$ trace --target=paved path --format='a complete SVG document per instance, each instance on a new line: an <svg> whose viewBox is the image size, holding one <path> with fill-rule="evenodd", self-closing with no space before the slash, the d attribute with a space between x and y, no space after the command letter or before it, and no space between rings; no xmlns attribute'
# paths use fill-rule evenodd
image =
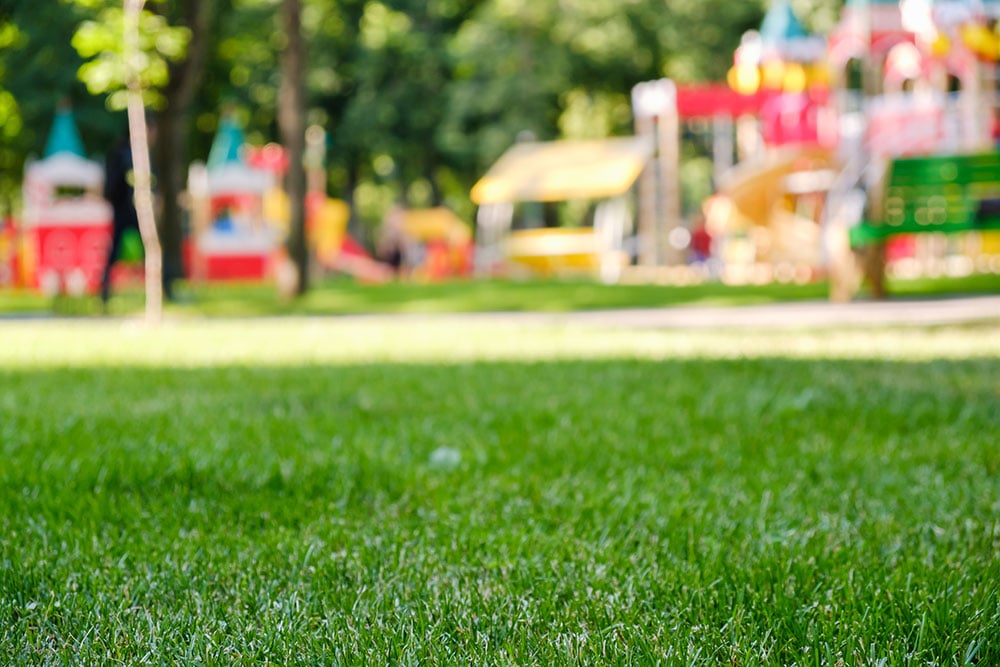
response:
<svg viewBox="0 0 1000 667"><path fill-rule="evenodd" d="M1000 325L1000 294L958 297L954 296L926 299L898 298L886 301L863 301L838 304L822 301L797 302L746 306L721 306L681 305L656 308L597 310L562 313L532 312L501 312L454 314L384 314L331 316L346 321L398 321L407 319L429 321L501 321L505 323L551 325L576 324L590 326L657 329L710 329L731 328L774 329L909 325L941 325L983 322L990 322ZM0 314L0 320L62 319L49 313Z"/></svg>
<svg viewBox="0 0 1000 667"><path fill-rule="evenodd" d="M939 325L989 321L1000 323L1000 295L927 299L899 299L886 301L856 302L838 304L822 301L722 307L696 306L674 306L652 309L601 310L567 313L550 313L522 312L435 316L440 318L495 319L516 323L560 324L565 323L632 328L672 328L685 329L708 328L817 328L839 326Z"/></svg>

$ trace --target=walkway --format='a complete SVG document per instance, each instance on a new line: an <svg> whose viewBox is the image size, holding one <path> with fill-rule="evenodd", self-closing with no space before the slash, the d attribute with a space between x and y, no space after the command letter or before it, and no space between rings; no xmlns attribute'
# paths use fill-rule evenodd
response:
<svg viewBox="0 0 1000 667"><path fill-rule="evenodd" d="M820 302L804 302L743 306L675 306L653 309L608 310L559 313L517 312L440 316L445 317L481 319L498 318L508 322L551 324L568 323L629 328L670 328L685 329L708 328L772 328L776 329L908 325L949 325L978 322L1000 323L1000 295L926 299L901 299L882 301L840 303Z"/></svg>

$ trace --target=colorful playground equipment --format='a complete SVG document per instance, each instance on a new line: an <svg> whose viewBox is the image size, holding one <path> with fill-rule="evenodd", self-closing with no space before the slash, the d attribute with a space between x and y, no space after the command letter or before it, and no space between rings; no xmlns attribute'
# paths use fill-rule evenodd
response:
<svg viewBox="0 0 1000 667"><path fill-rule="evenodd" d="M588 141L523 142L516 144L504 154L476 184L471 192L472 200L478 205L476 263L480 272L527 271L549 275L583 273L599 276L603 281L614 282L629 259L622 246L630 223L625 197L653 153L652 143L645 136ZM519 203L560 202L569 200L591 200L597 202L592 225L570 228L535 228L512 230L514 205Z"/></svg>
<svg viewBox="0 0 1000 667"><path fill-rule="evenodd" d="M23 221L4 220L0 228L0 285L38 288L48 294L95 292L99 286L111 232L111 209L102 196L104 165L85 157L81 139L69 108L58 110L43 158L25 165ZM288 162L287 153L275 143L257 147L246 144L240 124L227 115L221 122L206 163L191 164L184 201L189 214L189 225L182 243L186 276L195 281L255 281L278 278L279 268L288 264L284 244L289 229L290 209L287 195L279 186ZM321 160L307 159L306 226L313 269L347 274L366 282L383 282L394 278L393 268L377 260L346 231L351 212L346 202L325 196L325 174ZM404 232L410 246L408 275L423 279L438 279L466 275L471 269L471 231L447 208L406 211ZM131 277L142 278L142 241L137 236L124 238L121 260L114 267L111 280L118 282ZM315 149L318 128L312 128L306 142Z"/></svg>
<svg viewBox="0 0 1000 667"><path fill-rule="evenodd" d="M418 280L430 281L467 276L471 272L473 248L471 230L450 208L440 207L398 210L403 255L403 271L407 277Z"/></svg>
<svg viewBox="0 0 1000 667"><path fill-rule="evenodd" d="M864 272L876 295L883 295L885 275L960 275L997 266L996 222L991 203L1000 193L1000 170L996 142L996 68L998 36L992 27L1000 16L1000 3L991 0L983 2L925 3L902 2L848 3L840 24L830 37L829 58L835 73L846 79L854 70L873 93L843 99L840 110L843 119L862 118L864 133L845 155L848 165L831 194L828 222L846 224L851 247L864 251ZM852 262L833 254L834 293L844 299L855 285L839 283L847 272L836 265ZM851 201L850 193L864 193L865 204L844 220L836 205Z"/></svg>
<svg viewBox="0 0 1000 667"><path fill-rule="evenodd" d="M18 231L15 226L12 218L5 218L0 224L0 287L11 287L17 284L18 264Z"/></svg>
<svg viewBox="0 0 1000 667"><path fill-rule="evenodd" d="M910 251L893 256L885 242L889 239L934 239L946 243L936 257L939 274L970 273L977 268L989 270L998 267L989 255L1000 257L996 243L1000 229L1000 153L990 152L924 157L902 157L891 160L876 205L861 223L849 229L850 245L857 248L874 246L870 252L874 255L864 266L865 275L876 295L884 295L886 266L889 261L895 263L898 274L908 271L920 276L919 257L920 246L914 243ZM965 236L963 252L950 251L945 235ZM980 262L980 267L975 266L976 257Z"/></svg>
<svg viewBox="0 0 1000 667"><path fill-rule="evenodd" d="M709 255L717 278L736 283L831 278L831 297L847 299L857 290L862 263L877 294L882 293L883 275L955 275L974 270L1000 270L996 225L1000 170L996 156L997 127L996 61L1000 58L1000 0L937 2L910 0L848 0L836 29L828 37L808 33L785 0L774 0L761 27L744 35L726 84L679 85L663 80L638 85L632 95L637 137L648 143L615 198L629 196L633 180L637 182L635 237L615 237L611 245L589 245L599 236L594 229L514 230L510 220L516 203L558 200L539 188L494 193L485 186L501 181L500 169L527 149L515 144L473 189L472 199L479 204L477 264L489 271L520 266L542 274L581 268L593 272L620 248L630 249L631 257L603 277L613 279L634 267L665 267ZM681 127L711 128L715 193L701 206L704 223L680 218L678 144ZM508 171L530 174L524 179L536 182L580 178L576 165L528 157ZM590 172L603 173L601 164L585 162ZM633 230L630 219L614 229Z"/></svg>
<svg viewBox="0 0 1000 667"><path fill-rule="evenodd" d="M280 184L288 163L287 154L281 146L272 143L257 148L247 144L240 126L232 116L226 116L221 121L206 164L193 164L189 172L188 190L192 224L187 247L187 262L191 279L201 281L238 280L251 281L272 278L285 256L284 243L289 230L290 210L288 198ZM319 267L352 275L371 282L387 281L391 273L371 258L370 254L347 233L350 210L346 202L327 197L323 191L325 183L322 160L310 159L307 166L306 224L309 248ZM316 137L318 128L310 128L309 143L325 142L325 136Z"/></svg>
<svg viewBox="0 0 1000 667"><path fill-rule="evenodd" d="M224 116L214 139L206 165L194 163L189 170L188 187L191 209L191 228L187 246L187 263L192 280L260 280L270 275L276 254L280 247L282 235L278 221L265 217L265 196L276 187L277 176L273 171L249 165L242 129L232 117Z"/></svg>
<svg viewBox="0 0 1000 667"><path fill-rule="evenodd" d="M893 275L956 275L991 266L989 229L996 226L992 203L1000 194L1000 169L995 142L996 93L995 62L1000 53L990 46L1000 43L991 26L1000 18L1000 3L993 1L940 3L878 0L865 2L848 1L838 25L826 41L824 61L829 81L829 98L820 112L816 145L830 147L832 157L824 172L834 176L824 180L817 217L822 265L831 280L831 297L842 300L851 297L859 284L858 259L848 248L863 253L861 265L875 295L883 295L886 270ZM773 4L791 26L795 18L785 1ZM786 195L791 193L796 173L786 176ZM756 64L765 74L769 64L763 55ZM759 220L772 227L777 217L769 216ZM741 197L723 186L722 193ZM769 41L762 26L762 42ZM802 33L794 28L785 34Z"/></svg>
<svg viewBox="0 0 1000 667"><path fill-rule="evenodd" d="M87 158L71 110L64 107L57 110L42 159L26 164L23 186L23 228L21 232L19 259L20 282L38 288L46 294L53 295L64 292L77 295L96 290L99 286L111 229L111 207L101 196L104 174L103 165Z"/></svg>

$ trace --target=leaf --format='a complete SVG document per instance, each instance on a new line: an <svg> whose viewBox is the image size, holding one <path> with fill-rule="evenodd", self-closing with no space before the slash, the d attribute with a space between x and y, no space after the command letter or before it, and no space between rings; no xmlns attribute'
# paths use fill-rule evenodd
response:
<svg viewBox="0 0 1000 667"><path fill-rule="evenodd" d="M120 41L108 23L93 21L85 21L80 26L72 38L71 44L83 58L92 58L106 51L115 51L120 53Z"/></svg>
<svg viewBox="0 0 1000 667"><path fill-rule="evenodd" d="M126 69L123 58L123 45L124 15L120 7L108 7L101 11L99 20L86 21L81 24L72 38L72 45L83 58L92 58L78 69L78 76L92 94L109 93L108 106L116 110L125 108L124 97L115 93L125 87ZM166 60L178 60L184 57L191 35L190 30L184 27L171 27L163 17L144 10L140 17L140 48L139 61L140 81L145 89L164 87L169 82L169 70ZM143 97L154 106L160 106L163 98L156 93L151 93Z"/></svg>

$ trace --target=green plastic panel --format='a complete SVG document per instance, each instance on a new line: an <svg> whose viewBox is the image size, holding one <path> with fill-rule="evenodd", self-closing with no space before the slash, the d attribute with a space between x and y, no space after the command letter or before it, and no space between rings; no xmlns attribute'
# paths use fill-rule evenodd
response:
<svg viewBox="0 0 1000 667"><path fill-rule="evenodd" d="M1000 152L963 155L898 158L892 162L887 179L882 219L868 219L850 232L852 245L864 245L897 234L923 233L928 232L953 233L978 229L1000 229Z"/></svg>

